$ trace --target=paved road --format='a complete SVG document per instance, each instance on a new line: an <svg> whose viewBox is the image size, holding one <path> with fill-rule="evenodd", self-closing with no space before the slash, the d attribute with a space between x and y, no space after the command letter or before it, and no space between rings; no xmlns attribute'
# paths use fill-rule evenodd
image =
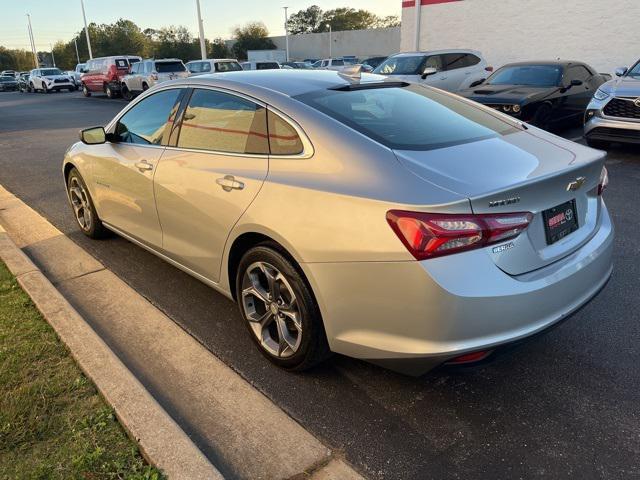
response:
<svg viewBox="0 0 640 480"><path fill-rule="evenodd" d="M47 95L0 93L0 182L168 314L185 329L329 445L344 452L348 460L369 477L390 479L459 478L640 478L640 297L637 284L640 277L640 224L637 213L640 202L640 150L631 147L612 149L608 162L612 184L606 194L617 228L614 277L601 295L557 329L488 364L468 370L440 370L418 379L401 376L362 362L338 356L320 368L305 374L287 374L267 364L251 343L232 302L136 246L118 238L97 242L88 240L78 232L67 205L60 174L61 159L67 146L77 138L78 128L105 123L125 104L121 101L63 93Z"/></svg>

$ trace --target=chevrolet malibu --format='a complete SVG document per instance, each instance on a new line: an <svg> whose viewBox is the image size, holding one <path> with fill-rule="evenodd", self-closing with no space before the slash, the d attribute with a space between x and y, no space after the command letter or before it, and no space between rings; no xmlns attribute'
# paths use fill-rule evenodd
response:
<svg viewBox="0 0 640 480"><path fill-rule="evenodd" d="M95 239L111 231L152 252L236 301L251 338L269 360L286 369L303 370L337 352L418 376L439 364L459 364L482 360L498 348L536 334L566 318L598 293L612 273L613 227L602 196L608 181L603 152L561 139L496 111L439 90L375 75L326 71L279 70L256 72L233 72L180 80L149 89L105 126L87 129L65 155L63 170L69 201L81 231Z"/></svg>

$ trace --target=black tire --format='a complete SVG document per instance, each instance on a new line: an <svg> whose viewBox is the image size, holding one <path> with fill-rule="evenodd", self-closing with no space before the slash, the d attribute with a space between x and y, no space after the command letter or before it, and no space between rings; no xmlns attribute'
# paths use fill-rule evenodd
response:
<svg viewBox="0 0 640 480"><path fill-rule="evenodd" d="M91 96L91 92L90 91L86 85L87 84L82 84L82 92L84 96L85 97L89 97Z"/></svg>
<svg viewBox="0 0 640 480"><path fill-rule="evenodd" d="M608 150L610 146L610 142L602 140L598 140L590 139L587 136L586 141L587 145L592 148L603 150Z"/></svg>
<svg viewBox="0 0 640 480"><path fill-rule="evenodd" d="M42 86L43 93L48 94L51 92L47 87L45 83L43 81Z"/></svg>
<svg viewBox="0 0 640 480"><path fill-rule="evenodd" d="M149 86L145 83L143 83L142 86L142 90L145 91L149 89Z"/></svg>
<svg viewBox="0 0 640 480"><path fill-rule="evenodd" d="M542 104L536 111L534 115L532 123L536 126L544 130L548 130L550 126L552 107L548 104Z"/></svg>
<svg viewBox="0 0 640 480"><path fill-rule="evenodd" d="M108 98L111 99L115 98L116 96L116 94L109 84L106 84L104 88L105 93Z"/></svg>
<svg viewBox="0 0 640 480"><path fill-rule="evenodd" d="M133 95L131 91L127 88L126 84L122 84L121 89L121 93L124 100L130 101L133 99Z"/></svg>
<svg viewBox="0 0 640 480"><path fill-rule="evenodd" d="M67 179L67 191L69 200L71 204L74 216L82 232L88 237L94 239L99 239L109 237L109 232L102 223L97 213L92 199L84 181L76 168L72 168ZM91 220L86 227L81 224L76 213L74 206L74 200L75 196L71 191L75 182L82 188L86 203L91 215Z"/></svg>
<svg viewBox="0 0 640 480"><path fill-rule="evenodd" d="M262 354L274 364L284 369L292 371L301 371L306 370L322 362L331 356L320 311L312 292L300 268L282 253L277 245L270 243L265 243L252 248L242 257L237 271L236 284L236 292L240 313L252 339ZM293 354L285 358L275 355L267 350L260 342L253 330L245 312L242 290L245 274L249 268L257 263L266 263L276 268L284 277L295 294L297 307L301 318L302 332L299 347Z"/></svg>
<svg viewBox="0 0 640 480"><path fill-rule="evenodd" d="M35 91L35 89L33 83L31 82L28 87L28 92L30 93L34 93Z"/></svg>

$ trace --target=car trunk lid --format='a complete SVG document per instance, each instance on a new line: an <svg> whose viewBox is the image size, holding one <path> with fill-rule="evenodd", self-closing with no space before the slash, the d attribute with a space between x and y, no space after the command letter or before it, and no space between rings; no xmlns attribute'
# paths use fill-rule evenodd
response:
<svg viewBox="0 0 640 480"><path fill-rule="evenodd" d="M467 197L474 214L483 214L513 212L532 212L534 216L529 228L518 237L503 244L487 247L487 251L499 268L511 275L518 275L543 267L568 255L588 241L595 232L600 211L600 203L597 190L604 161L604 153L575 144L568 148L548 134L537 134L532 131L522 131L508 135L430 151L396 151L397 157L407 168L427 181ZM555 207L564 206L563 211L553 212L555 217L568 209L568 202L574 203L579 229L550 244L545 231L545 212ZM568 188L575 181L574 189Z"/></svg>

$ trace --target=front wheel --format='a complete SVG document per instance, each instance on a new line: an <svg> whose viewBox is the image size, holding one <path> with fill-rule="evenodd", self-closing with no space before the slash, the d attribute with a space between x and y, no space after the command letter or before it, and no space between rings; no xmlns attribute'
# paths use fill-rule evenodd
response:
<svg viewBox="0 0 640 480"><path fill-rule="evenodd" d="M91 93L88 88L84 83L82 86L82 92L85 97L90 97L91 95Z"/></svg>
<svg viewBox="0 0 640 480"><path fill-rule="evenodd" d="M103 225L97 213L91 197L84 181L76 168L73 168L68 175L67 186L68 197L70 202L77 222L82 232L87 236L94 239L104 238L108 235L108 231Z"/></svg>
<svg viewBox="0 0 640 480"><path fill-rule="evenodd" d="M50 93L50 91L47 87L45 83L43 81L42 86L43 93L48 94Z"/></svg>
<svg viewBox="0 0 640 480"><path fill-rule="evenodd" d="M236 283L237 298L240 310L252 338L263 355L273 363L285 369L300 371L310 368L328 358L330 353L320 312L312 293L300 270L271 244L267 243L255 247L247 252L240 261Z"/></svg>
<svg viewBox="0 0 640 480"><path fill-rule="evenodd" d="M130 90L129 90L125 84L124 83L121 87L121 90L122 96L125 100L130 101L133 99L133 95Z"/></svg>
<svg viewBox="0 0 640 480"><path fill-rule="evenodd" d="M111 86L107 84L105 87L105 91L106 95L109 99L111 99L115 98L115 93Z"/></svg>
<svg viewBox="0 0 640 480"><path fill-rule="evenodd" d="M545 130L549 130L551 118L552 111L552 107L547 104L542 104L536 111L532 123L536 126L540 128Z"/></svg>

